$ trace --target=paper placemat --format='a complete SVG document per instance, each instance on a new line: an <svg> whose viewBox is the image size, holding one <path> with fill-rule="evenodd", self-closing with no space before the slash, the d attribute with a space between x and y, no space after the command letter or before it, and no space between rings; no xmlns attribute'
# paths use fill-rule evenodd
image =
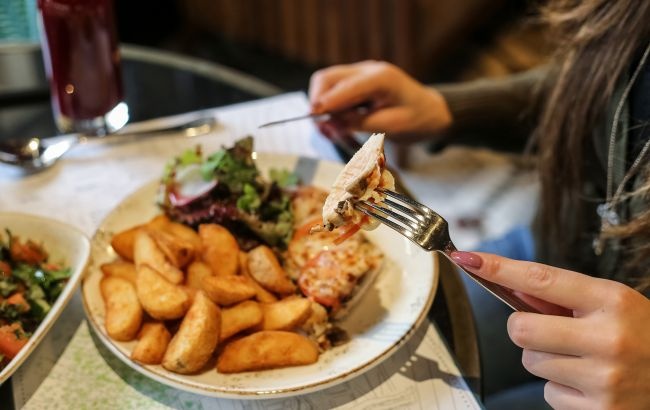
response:
<svg viewBox="0 0 650 410"><path fill-rule="evenodd" d="M282 399L246 400L216 399L174 389L150 379L133 370L109 352L91 333L85 321L78 329L62 355L48 376L24 407L25 410L56 409L201 409L237 410L276 409L371 409L375 410L404 409L476 409L480 408L459 373L458 369L447 353L439 334L429 323L425 323L407 344L380 365L349 382L315 393Z"/></svg>

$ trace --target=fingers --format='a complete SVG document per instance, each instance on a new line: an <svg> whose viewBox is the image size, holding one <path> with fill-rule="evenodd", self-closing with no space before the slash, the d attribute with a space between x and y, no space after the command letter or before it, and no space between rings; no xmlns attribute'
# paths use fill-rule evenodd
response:
<svg viewBox="0 0 650 410"><path fill-rule="evenodd" d="M586 364L584 359L573 356L562 355L525 349L522 356L522 364L530 373L547 380L575 389L580 392L584 392L586 387L593 383L592 379L594 378L593 372L590 366Z"/></svg>
<svg viewBox="0 0 650 410"><path fill-rule="evenodd" d="M539 312L549 315L563 316L572 317L574 312L571 310L557 305L532 296L518 291L514 291L513 294L531 306L535 308Z"/></svg>
<svg viewBox="0 0 650 410"><path fill-rule="evenodd" d="M309 92L309 98L311 103L313 104L318 101L319 98L330 89L339 81L349 75L355 70L349 65L338 65L317 71L310 77ZM314 109L314 113L319 113L323 110L318 111Z"/></svg>
<svg viewBox="0 0 650 410"><path fill-rule="evenodd" d="M551 407L555 409L574 410L589 408L587 401L583 394L578 390L550 381L546 383L544 390L544 398Z"/></svg>
<svg viewBox="0 0 650 410"><path fill-rule="evenodd" d="M473 273L485 279L502 285L509 288L566 308L581 311L590 311L600 307L607 294L607 288L606 281L571 271L537 263L514 260L491 254L481 253L453 252L452 259Z"/></svg>
<svg viewBox="0 0 650 410"><path fill-rule="evenodd" d="M408 127L411 117L410 110L404 107L394 107L390 108L383 108L368 115L360 122L360 131L377 132L398 133Z"/></svg>
<svg viewBox="0 0 650 410"><path fill-rule="evenodd" d="M586 323L580 319L531 313L515 312L508 318L507 327L509 336L516 345L525 349L577 356L585 355L594 348L593 344L597 341L591 333Z"/></svg>
<svg viewBox="0 0 650 410"><path fill-rule="evenodd" d="M400 92L400 82L404 74L393 66L386 63L367 61L345 66L333 67L325 70L322 75L315 76L314 81L315 90L313 94L312 104L318 112L339 111L364 102L385 98L389 94Z"/></svg>

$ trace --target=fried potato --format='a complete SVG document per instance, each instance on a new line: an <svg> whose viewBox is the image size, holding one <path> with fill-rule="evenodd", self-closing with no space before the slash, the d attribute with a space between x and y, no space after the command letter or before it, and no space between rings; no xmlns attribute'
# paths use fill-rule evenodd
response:
<svg viewBox="0 0 650 410"><path fill-rule="evenodd" d="M201 281L201 288L211 300L220 305L225 306L234 304L254 297L256 293L254 286L251 284L250 279L241 276L232 275L228 276L206 276Z"/></svg>
<svg viewBox="0 0 650 410"><path fill-rule="evenodd" d="M105 317L105 327L108 334L111 338L120 341L128 341L135 338L142 322L143 312L134 287L132 283L123 278L115 276L104 276L100 282L100 290L105 303L106 312Z"/></svg>
<svg viewBox="0 0 650 410"><path fill-rule="evenodd" d="M145 224L145 227L153 229L165 229L167 225L172 222L171 221L166 214L159 214L154 217L149 221Z"/></svg>
<svg viewBox="0 0 650 410"><path fill-rule="evenodd" d="M215 224L204 224L199 226L198 232L202 242L202 258L205 263L209 265L215 275L224 276L237 274L239 262L239 246L234 236L225 227Z"/></svg>
<svg viewBox="0 0 650 410"><path fill-rule="evenodd" d="M147 230L141 229L136 232L134 247L134 259L136 267L139 270L142 265L147 265L156 271L171 283L178 284L182 282L184 277L183 272L170 263Z"/></svg>
<svg viewBox="0 0 650 410"><path fill-rule="evenodd" d="M196 289L202 289L201 281L204 277L209 276L213 276L213 273L209 266L203 262L199 261L193 261L189 266L187 270L186 278L186 282L185 282L187 286Z"/></svg>
<svg viewBox="0 0 650 410"><path fill-rule="evenodd" d="M160 364L170 341L171 337L170 333L162 322L154 322L152 323L146 323L143 325L139 335L138 341L131 354L131 359L144 364Z"/></svg>
<svg viewBox="0 0 650 410"><path fill-rule="evenodd" d="M147 265L143 265L137 268L136 285L137 296L142 306L147 313L155 319L162 320L176 319L182 317L190 306L190 298L187 292L180 287L169 282L161 275L156 271Z"/></svg>
<svg viewBox="0 0 650 410"><path fill-rule="evenodd" d="M308 299L300 297L290 297L274 303L266 304L261 304L264 317L261 326L261 330L289 330L301 326L310 317L312 310L311 303Z"/></svg>
<svg viewBox="0 0 650 410"><path fill-rule="evenodd" d="M270 303L275 302L279 299L272 293L268 291L264 288L252 278L248 269L248 265L247 254L243 251L239 253L240 269L240 275L250 278L250 283L255 287L256 293L255 297L257 301L264 303Z"/></svg>
<svg viewBox="0 0 650 410"><path fill-rule="evenodd" d="M202 369L210 358L218 343L220 330L221 310L202 292L198 292L194 302L184 318L177 333L173 337L163 358L162 365L168 370L183 374L193 373Z"/></svg>
<svg viewBox="0 0 650 410"><path fill-rule="evenodd" d="M147 233L152 237L158 247L169 261L177 268L183 268L187 265L194 259L196 251L193 244L179 237L168 231L160 229L147 229Z"/></svg>
<svg viewBox="0 0 650 410"><path fill-rule="evenodd" d="M136 269L134 264L130 262L118 260L113 262L103 264L99 267L106 276L113 276L120 277L127 280L135 286L136 274Z"/></svg>
<svg viewBox="0 0 650 410"><path fill-rule="evenodd" d="M197 294L200 289L193 288L185 285L179 285L179 286L187 295L189 299L189 305L191 306Z"/></svg>
<svg viewBox="0 0 650 410"><path fill-rule="evenodd" d="M111 246L120 257L128 261L133 262L134 260L134 246L136 233L143 227L140 225L131 228L114 234L111 240Z"/></svg>
<svg viewBox="0 0 650 410"><path fill-rule="evenodd" d="M221 373L232 373L276 368L280 367L304 365L313 363L318 360L319 353L317 345L306 337L293 332L279 331L261 331L231 342L225 346L217 361L217 370Z"/></svg>
<svg viewBox="0 0 650 410"><path fill-rule="evenodd" d="M220 341L227 339L235 334L252 327L259 325L263 319L263 314L259 304L253 301L245 301L231 307L222 309L221 320L221 324Z"/></svg>
<svg viewBox="0 0 650 410"><path fill-rule="evenodd" d="M190 243L196 254L200 254L202 246L202 242L200 236L196 231L189 227L180 223L170 221L167 225L166 229L177 237L188 243Z"/></svg>
<svg viewBox="0 0 650 410"><path fill-rule="evenodd" d="M251 250L248 254L248 268L251 276L261 285L268 290L282 295L293 294L297 288L280 265L276 257L271 249L263 244Z"/></svg>

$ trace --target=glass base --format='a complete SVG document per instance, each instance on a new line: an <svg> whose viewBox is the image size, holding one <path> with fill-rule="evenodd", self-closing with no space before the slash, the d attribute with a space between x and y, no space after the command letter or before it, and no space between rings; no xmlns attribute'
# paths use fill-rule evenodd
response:
<svg viewBox="0 0 650 410"><path fill-rule="evenodd" d="M87 135L102 136L116 132L127 124L129 119L129 112L128 105L124 102L120 102L107 113L105 115L87 119L74 119L59 113L55 113L55 120L58 128L62 133L79 132Z"/></svg>

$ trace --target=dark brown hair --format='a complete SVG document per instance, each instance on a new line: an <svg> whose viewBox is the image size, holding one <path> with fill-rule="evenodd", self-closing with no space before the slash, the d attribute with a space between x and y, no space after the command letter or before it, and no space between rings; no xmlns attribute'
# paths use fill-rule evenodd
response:
<svg viewBox="0 0 650 410"><path fill-rule="evenodd" d="M591 135L595 128L602 120L619 80L626 75L639 50L645 48L650 38L650 0L554 0L544 10L546 18L557 35L557 50L554 57L553 83L545 95L546 101L536 133L540 156L540 168L543 204L542 216L547 238L558 249L569 249L574 238L563 227L572 226L576 228L576 236L580 228L575 226L577 205L580 200L581 188L584 181L584 152L589 147ZM645 237L650 245L650 208L639 215L632 215L629 221L606 232L607 236L620 238L624 242L633 237ZM627 250L631 264L636 266L636 275L650 276L650 272L639 271L641 262L650 258L650 246ZM650 165L644 165L646 181L638 195L647 194L650 189Z"/></svg>

